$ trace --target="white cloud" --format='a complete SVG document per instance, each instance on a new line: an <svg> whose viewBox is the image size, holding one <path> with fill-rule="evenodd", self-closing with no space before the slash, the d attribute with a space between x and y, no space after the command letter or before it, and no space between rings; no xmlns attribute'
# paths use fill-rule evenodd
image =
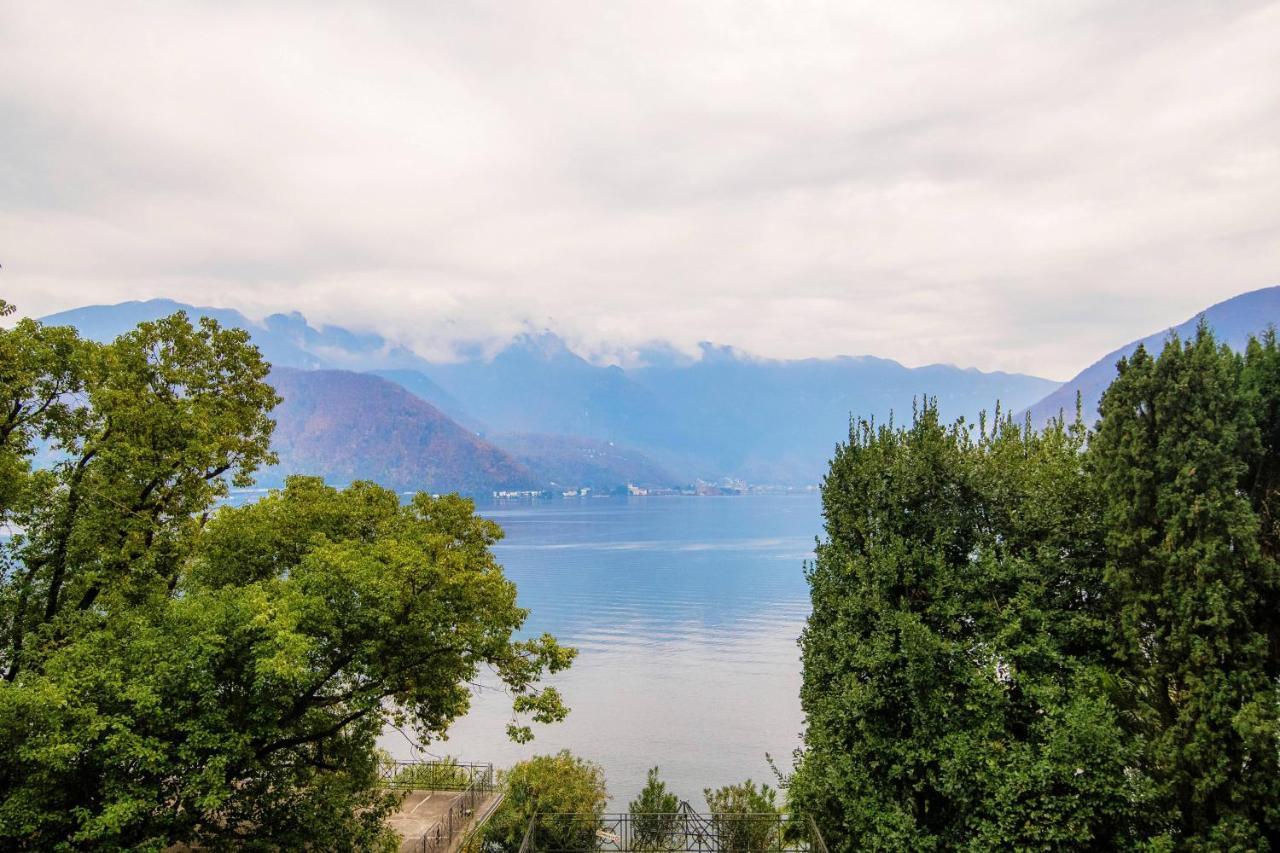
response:
<svg viewBox="0 0 1280 853"><path fill-rule="evenodd" d="M1066 376L1115 345L1179 321L1212 302L1280 279L1280 5L1260 3L897 3L577 2L435 4L241 3L6 4L0 19L0 291L28 313L157 294L260 313L297 308L316 321L377 329L437 354L457 340L498 339L527 327L554 327L590 353L622 352L652 338L689 349L706 338L774 357L870 352L915 364L938 361Z"/></svg>

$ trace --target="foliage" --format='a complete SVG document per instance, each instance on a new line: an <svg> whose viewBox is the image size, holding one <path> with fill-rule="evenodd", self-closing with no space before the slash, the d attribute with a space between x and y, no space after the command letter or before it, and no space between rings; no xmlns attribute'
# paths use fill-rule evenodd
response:
<svg viewBox="0 0 1280 853"><path fill-rule="evenodd" d="M930 401L903 427L855 423L822 485L827 535L808 570L814 611L801 639L806 740L789 792L794 808L814 816L832 849L1267 848L1277 837L1277 672L1280 644L1274 501L1280 472L1280 357L1273 334L1252 343L1242 358L1217 345L1203 325L1192 342L1172 339L1157 360L1141 349L1120 364L1119 377L1103 398L1101 423L1092 435L1078 419L1037 431L997 415L993 426L943 425Z"/></svg>
<svg viewBox="0 0 1280 853"><path fill-rule="evenodd" d="M680 807L680 800L677 795L668 791L664 782L659 779L659 767L653 767L648 771L646 784L639 794L629 805L633 843L638 848L644 850L658 850L669 849L675 837L679 823L677 813Z"/></svg>
<svg viewBox="0 0 1280 853"><path fill-rule="evenodd" d="M447 756L437 760L421 763L397 764L386 756L381 756L385 781L391 787L405 789L436 790L466 790L478 777L471 767L459 764L455 758Z"/></svg>
<svg viewBox="0 0 1280 853"><path fill-rule="evenodd" d="M776 800L776 792L765 783L757 787L750 779L742 783L704 791L713 831L719 839L720 849L729 853L760 853L772 849L781 849L783 824Z"/></svg>
<svg viewBox="0 0 1280 853"><path fill-rule="evenodd" d="M1278 360L1274 336L1251 344L1244 359L1218 344L1203 323L1192 340L1170 339L1157 360L1141 349L1119 363L1119 376L1101 398L1102 419L1090 447L1090 464L1105 497L1108 584L1113 591L1114 639L1120 670L1129 683L1142 750L1138 766L1154 785L1150 832L1190 849L1245 848L1280 829L1280 769L1277 765L1276 595L1280 585L1274 554L1264 552L1259 509L1266 513L1275 490L1273 462L1264 452L1257 417L1275 412Z"/></svg>
<svg viewBox="0 0 1280 853"><path fill-rule="evenodd" d="M802 703L808 719L807 748L788 792L797 808L815 815L829 844L899 849L1085 846L1112 843L1128 800L1122 769L1126 746L1110 702L1087 687L1099 679L1103 648L1096 541L1096 497L1079 471L1083 428L1056 423L1040 434L998 417L992 430L942 425L932 404L927 402L907 428L856 423L847 445L839 447L823 490L828 537L809 572L814 611L801 639L804 665Z"/></svg>
<svg viewBox="0 0 1280 853"><path fill-rule="evenodd" d="M597 764L563 750L553 755L536 756L516 764L504 774L506 795L502 805L490 820L485 829L486 848L516 852L520 847L533 815L539 814L533 848L545 850L593 850L599 844L596 835L607 801L607 793L603 769Z"/></svg>
<svg viewBox="0 0 1280 853"><path fill-rule="evenodd" d="M467 707L467 685L484 665L494 668L513 694L517 711L548 722L566 713L557 693L537 686L542 673L566 667L573 655L550 638L513 642L525 615L489 549L501 533L461 498L419 495L403 506L396 494L364 482L338 492L315 479L297 478L253 505L215 509L231 485L248 485L256 468L272 462L269 369L243 333L203 319L198 329L177 315L141 326L108 345L80 341L73 332L24 320L0 334L0 521L17 531L0 554L0 845L15 849L157 848L176 843L231 847L373 849L393 843L383 819L397 799L379 788L375 739L388 722L412 727L423 742L438 736ZM55 462L49 469L31 470L39 442ZM513 737L527 738L528 727L512 724Z"/></svg>

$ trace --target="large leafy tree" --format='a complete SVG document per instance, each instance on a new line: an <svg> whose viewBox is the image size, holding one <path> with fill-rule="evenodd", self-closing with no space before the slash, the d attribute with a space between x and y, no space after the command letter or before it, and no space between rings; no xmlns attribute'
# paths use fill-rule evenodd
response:
<svg viewBox="0 0 1280 853"><path fill-rule="evenodd" d="M467 706L467 683L490 666L514 694L515 712L546 722L566 713L556 691L538 685L542 674L566 666L573 655L550 638L514 640L525 615L489 549L501 532L461 498L419 495L409 503L370 483L339 491L302 477L251 506L215 508L232 485L247 485L255 469L270 460L272 389L265 381L268 368L243 332L177 316L145 325L107 345L82 341L71 331L24 320L0 334L0 512L12 533L0 554L0 845L16 849L153 848L179 842L215 847L370 849L392 843L382 820L395 801L377 788L376 737L388 723L411 727L423 741L439 736ZM510 734L527 739L528 725L515 720ZM32 466L36 453L52 464Z"/></svg>
<svg viewBox="0 0 1280 853"><path fill-rule="evenodd" d="M1141 348L1119 364L1118 377L1103 397L1097 430L1056 422L1041 432L998 419L994 431L942 425L929 405L905 428L858 426L834 459L823 490L828 535L810 572L814 612L803 636L806 745L790 791L794 805L815 817L832 845L844 849L989 849L998 848L1273 849L1280 840L1280 572L1280 348L1273 332L1251 342L1242 356L1219 345L1203 324L1191 341L1172 338L1157 358Z"/></svg>
<svg viewBox="0 0 1280 853"><path fill-rule="evenodd" d="M1156 787L1147 832L1188 849L1251 848L1280 831L1280 769L1277 765L1276 594L1280 584L1274 552L1272 521L1277 363L1274 335L1249 347L1246 361L1216 341L1203 323L1192 340L1170 339L1157 359L1141 348L1119 364L1118 377L1102 398L1100 424L1088 454L1105 498L1107 579L1114 592L1115 640L1121 671L1131 682L1137 716L1134 728L1143 745L1138 766Z"/></svg>
<svg viewBox="0 0 1280 853"><path fill-rule="evenodd" d="M1084 428L1057 423L1041 434L997 416L993 429L942 424L928 402L906 427L855 423L848 442L838 448L822 490L828 539L820 544L809 574L814 610L801 639L804 668L802 703L807 719L806 748L790 788L793 805L815 816L831 846L841 849L957 849L1093 847L1122 843L1130 787L1121 772L1128 747L1103 687L1105 647L1097 544L1098 502L1080 468Z"/></svg>

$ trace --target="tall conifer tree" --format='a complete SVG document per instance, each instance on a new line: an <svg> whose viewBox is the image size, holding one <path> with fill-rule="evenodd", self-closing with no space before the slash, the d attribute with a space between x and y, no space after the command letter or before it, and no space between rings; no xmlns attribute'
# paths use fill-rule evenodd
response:
<svg viewBox="0 0 1280 853"><path fill-rule="evenodd" d="M1255 414L1265 406L1245 389L1241 358L1218 344L1203 323L1191 341L1170 340L1157 360L1141 348L1120 364L1118 377L1102 398L1100 423L1088 456L1105 500L1107 575L1114 615L1115 646L1121 672L1131 682L1137 711L1133 725L1143 747L1138 769L1156 786L1147 831L1184 849L1257 849L1260 840L1275 833L1279 796L1276 730L1277 690L1267 625L1274 620L1275 564L1260 546L1260 523L1247 489L1250 472L1269 468Z"/></svg>

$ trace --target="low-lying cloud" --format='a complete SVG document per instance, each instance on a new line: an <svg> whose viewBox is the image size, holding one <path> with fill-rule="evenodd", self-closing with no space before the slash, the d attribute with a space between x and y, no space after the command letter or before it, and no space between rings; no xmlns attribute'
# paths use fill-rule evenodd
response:
<svg viewBox="0 0 1280 853"><path fill-rule="evenodd" d="M1182 320L1213 302L1280 279L1280 3L950 3L578 2L240 4L236 3L6 4L0 17L0 293L33 315L86 303L161 296L240 308L253 316L296 307L314 321L375 329L438 356L460 341L497 341L528 328L555 328L583 352L614 359L658 338L692 352L705 339L780 358L869 352L914 364L938 361L1064 377L1120 343Z"/></svg>

